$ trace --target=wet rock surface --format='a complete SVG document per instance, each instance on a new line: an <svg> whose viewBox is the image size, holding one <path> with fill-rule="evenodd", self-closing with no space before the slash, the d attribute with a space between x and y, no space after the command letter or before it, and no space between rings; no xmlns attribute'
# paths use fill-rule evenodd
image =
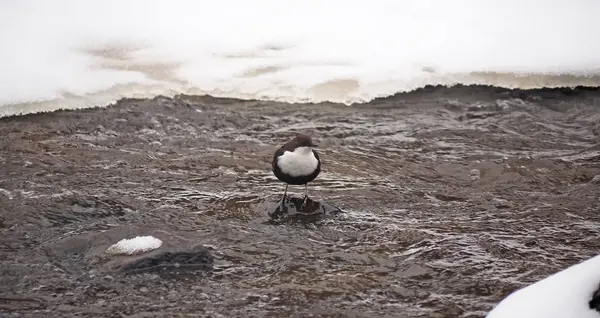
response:
<svg viewBox="0 0 600 318"><path fill-rule="evenodd" d="M212 270L213 258L209 249L197 243L194 238L184 234L173 234L164 229L152 229L147 227L131 226L120 226L114 225L111 229L93 232L85 232L80 234L68 233L67 237L42 246L46 253L54 263L58 267L80 275L86 273L89 268L94 272L106 273L111 275L122 273L152 272L158 274L174 272L182 268L189 270L201 270L202 274L208 271ZM124 238L131 238L139 235L151 235L165 242L157 249L131 255L115 255L107 253L107 247Z"/></svg>
<svg viewBox="0 0 600 318"><path fill-rule="evenodd" d="M269 205L267 212L271 222L276 223L293 223L297 222L304 223L309 223L325 219L336 215L343 212L340 208L334 206L326 202L320 201L316 201L307 196L306 200L302 197L292 197L286 196L286 198Z"/></svg>
<svg viewBox="0 0 600 318"><path fill-rule="evenodd" d="M110 107L0 118L0 312L2 316L125 317L189 315L220 317L483 317L495 303L512 291L591 256L600 249L600 206L600 144L596 133L600 117L600 91L588 88L524 91L462 86L451 88L430 87L361 105L313 104L290 104L193 96L159 97L149 100L125 99ZM271 174L270 165L274 150L298 132L309 133L319 144L323 172L308 188L311 201L300 222L296 222L298 200L304 195L304 187L290 187L286 214L276 210L285 186ZM116 256L103 253L112 243L138 235L153 235L165 243L158 249L142 255Z"/></svg>

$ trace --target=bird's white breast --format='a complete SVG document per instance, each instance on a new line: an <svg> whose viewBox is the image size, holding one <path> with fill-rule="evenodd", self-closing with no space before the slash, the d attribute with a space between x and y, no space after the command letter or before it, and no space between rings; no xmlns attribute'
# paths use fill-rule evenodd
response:
<svg viewBox="0 0 600 318"><path fill-rule="evenodd" d="M317 168L318 164L318 160L316 158L313 153L312 148L308 147L297 147L293 152L287 151L282 155L278 158L278 165L282 172L291 176L294 177L304 176L312 174Z"/></svg>

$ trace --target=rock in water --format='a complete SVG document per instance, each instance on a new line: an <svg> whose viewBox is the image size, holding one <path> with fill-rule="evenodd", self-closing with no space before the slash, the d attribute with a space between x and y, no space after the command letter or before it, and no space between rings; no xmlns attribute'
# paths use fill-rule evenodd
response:
<svg viewBox="0 0 600 318"><path fill-rule="evenodd" d="M284 202L280 201L271 204L268 210L268 214L272 222L300 222L305 223L314 222L322 219L325 217L337 214L343 211L339 208L325 202L315 201L308 197L306 204L302 207L304 198L292 197L287 196Z"/></svg>
<svg viewBox="0 0 600 318"><path fill-rule="evenodd" d="M208 249L201 245L197 245L190 248L174 248L157 252L155 253L151 252L145 255L135 258L124 259L116 264L115 268L117 268L123 272L128 273L153 272L159 273L170 269L195 270L208 271L212 270L214 261L213 257Z"/></svg>
<svg viewBox="0 0 600 318"><path fill-rule="evenodd" d="M118 273L128 274L147 273L165 275L178 274L204 275L213 269L214 259L210 250L198 242L198 238L192 233L180 232L170 229L164 225L160 228L151 228L147 226L124 225L104 231L83 233L47 243L44 247L49 257L63 268L76 275L81 275L91 268L100 273L111 275ZM132 240L122 239L124 237L131 237L138 238ZM114 241L119 241L120 243L112 245ZM141 247L144 251L138 253Z"/></svg>

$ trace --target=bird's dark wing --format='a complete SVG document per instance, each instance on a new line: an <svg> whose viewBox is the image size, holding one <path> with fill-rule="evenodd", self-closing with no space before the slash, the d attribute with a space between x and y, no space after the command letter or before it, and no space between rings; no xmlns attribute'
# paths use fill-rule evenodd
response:
<svg viewBox="0 0 600 318"><path fill-rule="evenodd" d="M318 153L313 149L312 151L314 155L317 160L320 160Z"/></svg>
<svg viewBox="0 0 600 318"><path fill-rule="evenodd" d="M314 155L318 162L318 166L320 170L321 164L321 162L318 154L314 149L312 150Z"/></svg>

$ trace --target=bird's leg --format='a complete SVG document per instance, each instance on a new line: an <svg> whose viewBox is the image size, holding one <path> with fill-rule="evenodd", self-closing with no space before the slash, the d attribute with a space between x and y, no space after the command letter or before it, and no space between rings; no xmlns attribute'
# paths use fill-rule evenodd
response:
<svg viewBox="0 0 600 318"><path fill-rule="evenodd" d="M306 205L308 199L308 195L307 184L305 184L305 194L303 202L301 207L304 208Z"/></svg>
<svg viewBox="0 0 600 318"><path fill-rule="evenodd" d="M286 184L286 185L283 196L281 200L281 204L282 206L285 205L285 200L287 192L288 184Z"/></svg>

